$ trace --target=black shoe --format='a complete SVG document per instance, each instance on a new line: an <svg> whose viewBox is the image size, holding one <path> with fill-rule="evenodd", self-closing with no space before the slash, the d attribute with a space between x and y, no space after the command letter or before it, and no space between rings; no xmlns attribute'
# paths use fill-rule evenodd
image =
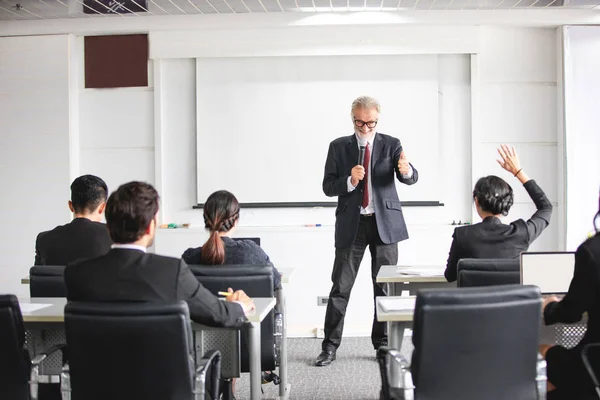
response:
<svg viewBox="0 0 600 400"><path fill-rule="evenodd" d="M317 358L315 364L317 366L327 366L331 364L336 358L336 351L334 350L323 350Z"/></svg>

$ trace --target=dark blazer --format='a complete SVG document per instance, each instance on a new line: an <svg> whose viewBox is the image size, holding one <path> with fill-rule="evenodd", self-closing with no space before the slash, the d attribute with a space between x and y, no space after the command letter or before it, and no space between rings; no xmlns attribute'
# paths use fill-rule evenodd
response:
<svg viewBox="0 0 600 400"><path fill-rule="evenodd" d="M34 265L66 265L76 260L94 257L105 254L110 250L112 243L109 233L105 224L92 221L86 218L76 218L71 223L57 227L50 231L43 232L38 235L36 241L36 252Z"/></svg>
<svg viewBox="0 0 600 400"><path fill-rule="evenodd" d="M546 357L548 364L549 379L560 389L578 390L582 385L589 385L585 388L593 394L593 388L582 365L581 350L586 343L600 342L600 232L580 245L575 254L575 261L574 274L567 293L560 302L549 303L544 310L544 320L547 325L558 323L572 323L580 321L584 312L588 312L587 332L577 346L568 350L559 346L555 346L548 351ZM589 351L595 370L600 364L597 351ZM564 363L564 365L555 365L558 363ZM554 372L561 369L559 373Z"/></svg>
<svg viewBox="0 0 600 400"><path fill-rule="evenodd" d="M193 275L184 261L174 258L145 253L139 250L125 249L112 249L105 255L71 264L65 269L65 280L68 301L104 302L117 301L174 301L183 300L188 303L191 319L204 325L224 327L240 327L246 320L242 307L238 304L222 301L202 286Z"/></svg>
<svg viewBox="0 0 600 400"><path fill-rule="evenodd" d="M481 222L476 224L458 227L455 229L445 272L446 279L450 282L457 281L457 265L459 260L463 258L496 258L505 259L518 258L521 252L526 251L531 243L536 239L549 224L552 212L552 204L534 180L530 180L523 185L538 209L527 222L521 219L512 222L508 225L504 224L497 217L487 217Z"/></svg>
<svg viewBox="0 0 600 400"><path fill-rule="evenodd" d="M272 265L274 274L273 281L275 289L281 288L281 275L271 262L268 256L261 247L251 240L236 240L224 236L220 238L223 240L225 251L225 264L230 265ZM182 258L188 265L203 265L202 260L202 247L190 248L183 253Z"/></svg>
<svg viewBox="0 0 600 400"><path fill-rule="evenodd" d="M376 133L373 143L370 177L372 186L372 196L379 236L385 244L395 243L409 238L395 184L395 179L408 185L416 183L418 179L418 173L415 167L411 165L413 169L413 176L408 179L403 178L399 171L397 166L402 148L400 141L396 138L380 133ZM352 168L358 164L359 151L356 135L339 138L330 143L324 171L323 188L324 193L329 197L338 196L338 204L336 211L335 248L345 248L351 246L358 229L364 182L361 182L355 190L348 192L347 180L351 173Z"/></svg>

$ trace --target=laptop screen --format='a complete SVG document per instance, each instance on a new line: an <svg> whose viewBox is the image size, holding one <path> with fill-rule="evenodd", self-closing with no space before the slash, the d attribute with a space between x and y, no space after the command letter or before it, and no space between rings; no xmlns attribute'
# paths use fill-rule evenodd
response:
<svg viewBox="0 0 600 400"><path fill-rule="evenodd" d="M521 269L521 283L525 285L534 285L539 287L542 294L560 294L567 293L571 281L573 277L575 258L575 252L522 252L520 265Z"/></svg>

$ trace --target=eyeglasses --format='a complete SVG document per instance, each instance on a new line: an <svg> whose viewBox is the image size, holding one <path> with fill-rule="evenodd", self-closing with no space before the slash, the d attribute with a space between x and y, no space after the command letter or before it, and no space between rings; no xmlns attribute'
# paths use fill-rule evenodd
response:
<svg viewBox="0 0 600 400"><path fill-rule="evenodd" d="M367 121L367 122L360 120L354 119L354 123L357 127L361 128L365 126L365 125L369 128L375 128L375 125L376 127L378 121Z"/></svg>

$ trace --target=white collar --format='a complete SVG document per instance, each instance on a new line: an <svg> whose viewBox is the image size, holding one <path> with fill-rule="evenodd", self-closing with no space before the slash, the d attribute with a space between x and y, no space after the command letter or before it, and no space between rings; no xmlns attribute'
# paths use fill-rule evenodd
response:
<svg viewBox="0 0 600 400"><path fill-rule="evenodd" d="M112 244L110 249L126 249L142 251L142 252L146 253L147 251L146 247L140 245L130 244Z"/></svg>

